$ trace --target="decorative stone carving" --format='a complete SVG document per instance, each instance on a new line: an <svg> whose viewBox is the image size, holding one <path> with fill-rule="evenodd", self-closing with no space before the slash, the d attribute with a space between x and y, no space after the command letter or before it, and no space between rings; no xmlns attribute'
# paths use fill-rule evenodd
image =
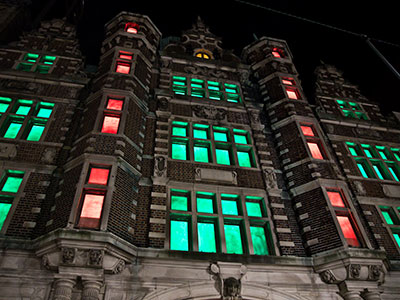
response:
<svg viewBox="0 0 400 300"><path fill-rule="evenodd" d="M268 189L276 189L278 188L277 179L275 172L273 168L267 168L263 170L265 178L265 182Z"/></svg>
<svg viewBox="0 0 400 300"><path fill-rule="evenodd" d="M358 278L360 277L361 265L359 264L353 264L349 266L349 273L351 274L349 274L351 278Z"/></svg>
<svg viewBox="0 0 400 300"><path fill-rule="evenodd" d="M195 171L195 180L198 181L207 181L223 183L227 183L237 185L237 173L234 171L230 171L218 170L202 168L196 168Z"/></svg>
<svg viewBox="0 0 400 300"><path fill-rule="evenodd" d="M62 262L65 264L73 264L75 259L76 249L74 248L62 248L62 252L61 250L62 256Z"/></svg>
<svg viewBox="0 0 400 300"><path fill-rule="evenodd" d="M224 279L224 283L223 298L225 300L237 300L242 299L240 295L241 291L241 280L232 277L228 277L230 278Z"/></svg>
<svg viewBox="0 0 400 300"><path fill-rule="evenodd" d="M102 265L103 256L103 252L101 250L91 249L89 252L89 265L100 266Z"/></svg>
<svg viewBox="0 0 400 300"><path fill-rule="evenodd" d="M162 111L168 110L169 103L167 98L165 97L161 97L163 98L159 98L158 101L159 105L159 109L164 110Z"/></svg>
<svg viewBox="0 0 400 300"><path fill-rule="evenodd" d="M12 144L4 143L0 143L0 157L2 158L6 158L10 159L14 158L17 154L17 146Z"/></svg>
<svg viewBox="0 0 400 300"><path fill-rule="evenodd" d="M167 158L164 156L157 156L155 157L154 176L159 177L166 177L167 173Z"/></svg>
<svg viewBox="0 0 400 300"><path fill-rule="evenodd" d="M374 281L377 280L383 279L384 274L383 269L381 265L370 265L369 268L369 279L374 280Z"/></svg>
<svg viewBox="0 0 400 300"><path fill-rule="evenodd" d="M331 284L335 282L336 280L335 276L333 275L332 271L328 270L326 270L322 272L321 271L320 276L322 281L328 284Z"/></svg>
<svg viewBox="0 0 400 300"><path fill-rule="evenodd" d="M56 155L56 149L52 148L46 148L43 153L41 158L41 162L50 164L54 162Z"/></svg>
<svg viewBox="0 0 400 300"><path fill-rule="evenodd" d="M122 273L125 268L125 261L121 259L121 260L118 261L118 262L113 269L113 271L112 269L113 274L118 274Z"/></svg>
<svg viewBox="0 0 400 300"><path fill-rule="evenodd" d="M357 181L353 181L354 186L357 194L363 196L365 196L367 193L362 183L362 182Z"/></svg>
<svg viewBox="0 0 400 300"><path fill-rule="evenodd" d="M210 265L210 272L215 275L216 275L214 279L217 283L216 287L222 297L222 300L241 300L241 280L243 276L247 273L247 267L244 265L238 264L220 263Z"/></svg>
<svg viewBox="0 0 400 300"><path fill-rule="evenodd" d="M207 107L203 106L193 106L193 111L195 116L200 118L204 118L218 121L225 120L227 115L227 111L224 109L211 106Z"/></svg>

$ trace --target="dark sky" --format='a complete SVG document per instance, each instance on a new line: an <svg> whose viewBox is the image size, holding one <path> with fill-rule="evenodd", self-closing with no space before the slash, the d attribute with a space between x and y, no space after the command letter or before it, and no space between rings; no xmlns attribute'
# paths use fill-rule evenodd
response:
<svg viewBox="0 0 400 300"><path fill-rule="evenodd" d="M400 97L397 91L400 87L400 80L396 78L361 38L294 19L237 2L233 0L195 1L180 2L176 1L102 1L86 0L83 17L78 29L82 49L88 64L97 64L100 46L104 35L103 25L122 10L148 15L165 37L180 35L181 31L189 29L200 15L212 32L222 38L225 48L232 49L240 56L242 48L253 41L253 32L258 37L264 36L287 40L294 58L294 62L299 72L307 96L311 101L313 94L313 73L315 68L322 61L328 64L332 64L344 72L344 76L353 83L359 85L363 94L372 100L380 103L385 110L400 110ZM394 3L344 0L332 1L298 0L265 1L259 0L247 0L250 2L323 23L400 45L398 10L394 7ZM377 42L373 43L381 51L397 70L400 70L400 48ZM47 16L60 14L64 10L59 7Z"/></svg>

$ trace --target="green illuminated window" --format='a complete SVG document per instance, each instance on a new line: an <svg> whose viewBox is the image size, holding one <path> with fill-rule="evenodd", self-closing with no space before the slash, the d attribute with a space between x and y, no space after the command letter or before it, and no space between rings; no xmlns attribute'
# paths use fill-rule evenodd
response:
<svg viewBox="0 0 400 300"><path fill-rule="evenodd" d="M215 193L205 192L197 192L196 194L197 208L197 212L202 213L208 213L212 214L216 212L215 207Z"/></svg>
<svg viewBox="0 0 400 300"><path fill-rule="evenodd" d="M237 155L238 163L240 167L252 167L256 164L254 164L254 159L251 147L238 147L237 150Z"/></svg>
<svg viewBox="0 0 400 300"><path fill-rule="evenodd" d="M192 78L191 81L191 96L195 97L204 98L205 96L205 84L204 80L203 80Z"/></svg>
<svg viewBox="0 0 400 300"><path fill-rule="evenodd" d="M350 152L352 156L363 156L362 152L360 150L359 146L357 144L349 142L346 142L347 145Z"/></svg>
<svg viewBox="0 0 400 300"><path fill-rule="evenodd" d="M237 215L235 216L241 215L240 203L240 199L238 195L226 194L221 194L221 200L222 214L227 215Z"/></svg>
<svg viewBox="0 0 400 300"><path fill-rule="evenodd" d="M11 98L4 97L0 97L0 113L5 113L10 105L11 101L12 101Z"/></svg>
<svg viewBox="0 0 400 300"><path fill-rule="evenodd" d="M228 142L229 140L229 132L227 128L221 127L213 126L214 134L214 140L217 141L224 142Z"/></svg>
<svg viewBox="0 0 400 300"><path fill-rule="evenodd" d="M250 226L250 230L253 246L255 256L256 255L267 255L269 254L266 237L265 230L263 227L255 226Z"/></svg>
<svg viewBox="0 0 400 300"><path fill-rule="evenodd" d="M376 151L375 153L375 149L369 145L365 144L361 144L363 150L365 154L368 158L376 158L377 156Z"/></svg>
<svg viewBox="0 0 400 300"><path fill-rule="evenodd" d="M175 136L180 136L185 137L188 135L188 131L187 128L188 124L187 122L173 121L172 124L172 135Z"/></svg>
<svg viewBox="0 0 400 300"><path fill-rule="evenodd" d="M188 141L185 139L173 139L172 142L172 157L173 159L184 160L188 160Z"/></svg>
<svg viewBox="0 0 400 300"><path fill-rule="evenodd" d="M360 105L358 103L345 101L341 100L336 100L336 102L338 106L342 112L345 117L352 118L356 118L362 120L368 120L367 116Z"/></svg>
<svg viewBox="0 0 400 300"><path fill-rule="evenodd" d="M171 210L175 210L188 211L190 210L190 194L188 191L184 190L180 190L172 189L171 192Z"/></svg>
<svg viewBox="0 0 400 300"><path fill-rule="evenodd" d="M187 220L171 220L170 225L170 248L171 250L188 251L189 249L189 221Z"/></svg>
<svg viewBox="0 0 400 300"><path fill-rule="evenodd" d="M400 227L399 229L400 221L399 215L400 213L400 207L380 206L379 205L380 210L390 232L393 236L395 242L400 249Z"/></svg>
<svg viewBox="0 0 400 300"><path fill-rule="evenodd" d="M31 121L29 126L28 129L28 133L26 139L26 140L31 141L39 141L42 135L46 125L44 122L37 121L33 120L34 121Z"/></svg>
<svg viewBox="0 0 400 300"><path fill-rule="evenodd" d="M7 170L3 176L2 180L1 181L1 192L16 193L17 193L19 189L23 179L24 173L23 171L13 170Z"/></svg>
<svg viewBox="0 0 400 300"><path fill-rule="evenodd" d="M235 143L245 144L249 144L248 136L248 132L246 130L234 129L233 128L234 138Z"/></svg>
<svg viewBox="0 0 400 300"><path fill-rule="evenodd" d="M224 224L224 228L226 245L227 253L232 254L243 254L243 246L242 235L240 225L230 224Z"/></svg>
<svg viewBox="0 0 400 300"><path fill-rule="evenodd" d="M43 56L40 60L40 62L45 64L52 65L56 59L56 57L54 56L50 56L47 55Z"/></svg>
<svg viewBox="0 0 400 300"><path fill-rule="evenodd" d="M397 161L400 161L400 149L396 148L391 148L391 150L394 156Z"/></svg>
<svg viewBox="0 0 400 300"><path fill-rule="evenodd" d="M28 53L24 55L23 62L22 62L17 65L17 70L28 71L26 72L33 71L37 73L45 74L49 73L50 70L56 59L56 57L55 56L47 55L40 56L39 54L32 53Z"/></svg>
<svg viewBox="0 0 400 300"><path fill-rule="evenodd" d="M209 98L213 100L217 100L218 101L223 100L223 95L221 85L219 82L209 81L208 82L208 88Z"/></svg>
<svg viewBox="0 0 400 300"><path fill-rule="evenodd" d="M187 95L187 88L186 77L178 76L173 76L172 79L172 88L175 94L182 95Z"/></svg>
<svg viewBox="0 0 400 300"><path fill-rule="evenodd" d="M217 246L216 233L215 224L213 223L199 221L198 224L198 234L199 252L205 252L216 253L217 251Z"/></svg>
<svg viewBox="0 0 400 300"><path fill-rule="evenodd" d="M209 125L199 124L193 124L193 137L196 139L208 139L209 137Z"/></svg>
<svg viewBox="0 0 400 300"><path fill-rule="evenodd" d="M375 177L370 167L366 161L366 160L361 159L357 159L356 162L358 168L361 174L364 178L375 178Z"/></svg>
<svg viewBox="0 0 400 300"><path fill-rule="evenodd" d="M216 154L216 160L217 164L227 165L231 165L232 164L231 153L230 149L226 149L221 147L225 147L224 146L216 145L216 150L215 148ZM221 148L219 148L220 146Z"/></svg>
<svg viewBox="0 0 400 300"><path fill-rule="evenodd" d="M31 71L31 70L33 66L33 64L27 63L20 63L19 65L18 63L17 70L28 72Z"/></svg>
<svg viewBox="0 0 400 300"><path fill-rule="evenodd" d="M225 83L225 90L228 103L229 102L238 103L241 101L240 96L240 94L238 86L234 84L231 84Z"/></svg>
<svg viewBox="0 0 400 300"><path fill-rule="evenodd" d="M24 60L29 62L36 63L38 61L39 55L37 54L31 53L27 53L24 58Z"/></svg>
<svg viewBox="0 0 400 300"><path fill-rule="evenodd" d="M246 196L246 205L247 215L250 217L263 217L264 215L263 213L264 209L263 198L261 197Z"/></svg>
<svg viewBox="0 0 400 300"><path fill-rule="evenodd" d="M46 74L49 73L51 67L47 65L38 65L35 70L36 73Z"/></svg>
<svg viewBox="0 0 400 300"><path fill-rule="evenodd" d="M33 103L33 101L29 100L23 100L21 99L17 101L16 104L15 109L14 107L15 114L20 115L27 116L30 111L32 107Z"/></svg>
<svg viewBox="0 0 400 300"><path fill-rule="evenodd" d="M36 111L36 116L40 118L49 118L51 115L52 111L54 107L54 103L44 102L40 102L37 104Z"/></svg>
<svg viewBox="0 0 400 300"><path fill-rule="evenodd" d="M210 143L199 142L195 142L194 145L193 149L194 157L194 161L198 162L202 162L207 163L212 162L211 157Z"/></svg>
<svg viewBox="0 0 400 300"><path fill-rule="evenodd" d="M8 199L6 197L2 196L0 196L0 230L1 230L7 217L12 205L12 198L10 198L9 202Z"/></svg>
<svg viewBox="0 0 400 300"><path fill-rule="evenodd" d="M4 125L4 132L3 136L4 138L15 139L20 131L22 127L23 123L23 118L11 117L7 119Z"/></svg>

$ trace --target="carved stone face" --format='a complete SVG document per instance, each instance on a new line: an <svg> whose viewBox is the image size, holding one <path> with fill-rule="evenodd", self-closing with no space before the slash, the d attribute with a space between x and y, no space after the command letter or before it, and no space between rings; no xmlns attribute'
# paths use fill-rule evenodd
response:
<svg viewBox="0 0 400 300"><path fill-rule="evenodd" d="M241 285L240 280L238 280L232 277L230 277L224 280L224 296L229 297L235 297L240 295L241 287Z"/></svg>

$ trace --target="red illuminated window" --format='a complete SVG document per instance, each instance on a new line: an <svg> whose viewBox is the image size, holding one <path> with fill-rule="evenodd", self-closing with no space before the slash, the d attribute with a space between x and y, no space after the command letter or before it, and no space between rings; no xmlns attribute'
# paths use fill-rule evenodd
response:
<svg viewBox="0 0 400 300"><path fill-rule="evenodd" d="M323 150L322 143L313 125L307 124L300 124L300 128L302 133L306 140L307 146L310 152L311 156L315 159L321 159L321 160L325 159L325 153Z"/></svg>
<svg viewBox="0 0 400 300"><path fill-rule="evenodd" d="M300 99L300 94L298 90L299 89L286 87L286 92L289 99L296 99L294 100Z"/></svg>
<svg viewBox="0 0 400 300"><path fill-rule="evenodd" d="M133 53L121 51L119 53L119 58L121 59L132 60L133 58Z"/></svg>
<svg viewBox="0 0 400 300"><path fill-rule="evenodd" d="M117 73L128 74L130 73L131 65L130 63L120 62L122 61L117 61L116 68L116 70L115 70Z"/></svg>
<svg viewBox="0 0 400 300"><path fill-rule="evenodd" d="M282 79L282 83L286 85L296 85L295 80L292 78L285 77L283 78Z"/></svg>
<svg viewBox="0 0 400 300"><path fill-rule="evenodd" d="M103 121L101 132L104 133L108 133L117 134L118 132L119 125L120 121L120 116L105 115Z"/></svg>
<svg viewBox="0 0 400 300"><path fill-rule="evenodd" d="M125 27L125 31L129 33L135 34L137 33L139 29L139 25L135 23L129 22L127 23L126 23Z"/></svg>
<svg viewBox="0 0 400 300"><path fill-rule="evenodd" d="M88 183L90 184L107 185L108 181L109 171L111 171L107 168L93 167L90 168Z"/></svg>
<svg viewBox="0 0 400 300"><path fill-rule="evenodd" d="M324 159L324 158L320 149L320 146L315 142L307 142L307 144L311 153L312 157L316 159Z"/></svg>
<svg viewBox="0 0 400 300"><path fill-rule="evenodd" d="M272 55L276 58L282 58L284 57L284 53L282 49L275 47L272 50Z"/></svg>
<svg viewBox="0 0 400 300"><path fill-rule="evenodd" d="M335 212L340 228L345 239L348 245L352 247L360 247L360 243L357 234L357 230L354 228L357 228L353 219L352 214L345 199L342 190L327 190L328 198Z"/></svg>
<svg viewBox="0 0 400 300"><path fill-rule="evenodd" d="M301 125L301 128L303 135L308 136L315 136L312 126L305 125Z"/></svg>
<svg viewBox="0 0 400 300"><path fill-rule="evenodd" d="M78 223L78 227L91 228L99 228L101 216L105 194L94 191L88 191L83 194L82 201L82 206L80 214Z"/></svg>
<svg viewBox="0 0 400 300"><path fill-rule="evenodd" d="M123 100L118 99L114 99L110 98L107 100L107 104L106 109L113 110L117 110L121 111L123 106Z"/></svg>

